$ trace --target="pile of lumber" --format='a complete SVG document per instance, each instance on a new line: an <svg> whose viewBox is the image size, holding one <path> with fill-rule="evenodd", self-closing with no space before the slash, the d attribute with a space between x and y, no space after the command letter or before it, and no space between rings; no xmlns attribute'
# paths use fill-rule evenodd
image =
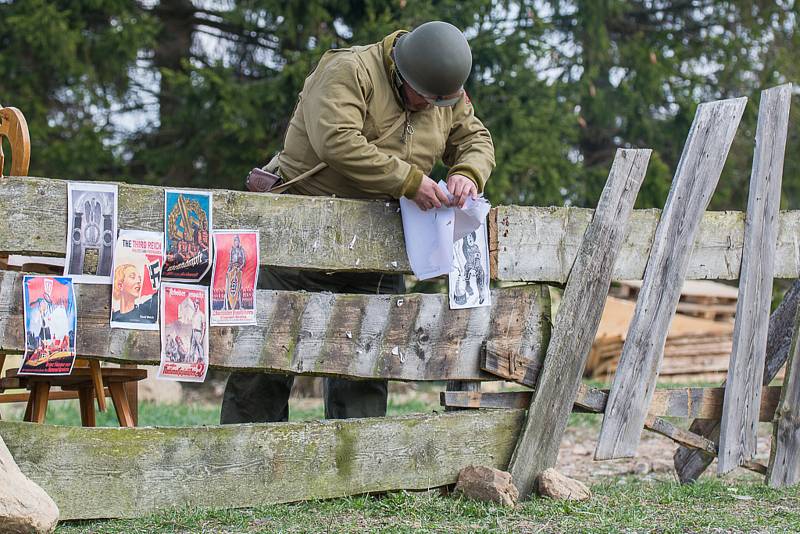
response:
<svg viewBox="0 0 800 534"><path fill-rule="evenodd" d="M676 312L680 314L717 321L734 322L738 296L738 288L721 283L705 280L688 280L684 282ZM613 287L611 293L614 297L635 301L642 285L642 281L623 281Z"/></svg>
<svg viewBox="0 0 800 534"><path fill-rule="evenodd" d="M660 380L670 382L679 382L720 381L726 378L732 345L733 323L710 320L677 314L672 322L665 346L664 357L660 371ZM610 381L616 371L626 334L635 309L635 302L609 297L606 304L596 338L593 345L585 371L586 376L598 380Z"/></svg>

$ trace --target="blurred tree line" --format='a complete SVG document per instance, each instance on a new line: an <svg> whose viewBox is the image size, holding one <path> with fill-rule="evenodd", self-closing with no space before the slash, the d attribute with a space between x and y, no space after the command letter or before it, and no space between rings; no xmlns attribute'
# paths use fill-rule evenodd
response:
<svg viewBox="0 0 800 534"><path fill-rule="evenodd" d="M494 135L498 165L486 193L494 203L591 205L596 202L617 147L646 147L655 149L638 202L639 207L662 207L698 102L743 95L752 97L711 207L718 209L742 209L746 203L759 91L774 84L798 80L798 8L793 0L710 1L706 0L306 0L302 2L271 0L0 0L0 104L21 107L29 122L33 144L31 174L70 179L103 179L178 186L239 188L250 168L264 163L279 148L303 80L325 49L375 42L392 31L435 19L447 20L464 30L473 48L474 66L467 88L477 112ZM787 151L783 198L785 207L800 208L800 157L797 121L793 119Z"/></svg>

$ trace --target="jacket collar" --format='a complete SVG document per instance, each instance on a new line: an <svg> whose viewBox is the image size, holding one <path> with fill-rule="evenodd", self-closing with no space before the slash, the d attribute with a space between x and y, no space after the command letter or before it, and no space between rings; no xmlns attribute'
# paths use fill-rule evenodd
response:
<svg viewBox="0 0 800 534"><path fill-rule="evenodd" d="M386 73L388 79L394 95L401 108L405 108L405 104L401 94L400 94L397 82L397 74L395 62L392 56L392 51L398 37L409 32L405 30L398 30L387 36L381 41L381 45L384 65Z"/></svg>

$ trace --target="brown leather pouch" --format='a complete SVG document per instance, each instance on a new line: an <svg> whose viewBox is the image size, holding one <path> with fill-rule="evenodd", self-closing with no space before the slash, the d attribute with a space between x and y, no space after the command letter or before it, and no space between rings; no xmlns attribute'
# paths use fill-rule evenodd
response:
<svg viewBox="0 0 800 534"><path fill-rule="evenodd" d="M268 172L260 168L253 168L247 177L246 182L246 187L248 191L255 192L267 192L280 183L281 179L278 175Z"/></svg>

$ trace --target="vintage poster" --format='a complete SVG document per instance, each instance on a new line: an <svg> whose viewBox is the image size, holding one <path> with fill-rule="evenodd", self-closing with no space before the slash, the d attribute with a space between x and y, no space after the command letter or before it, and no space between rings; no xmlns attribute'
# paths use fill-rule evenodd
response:
<svg viewBox="0 0 800 534"><path fill-rule="evenodd" d="M210 321L211 325L249 325L256 324L256 289L259 260L259 231L237 230L216 230L212 232L215 258L212 274L211 293L212 304Z"/></svg>
<svg viewBox="0 0 800 534"><path fill-rule="evenodd" d="M204 382L208 367L208 351L209 347L207 318L208 312L208 290L207 286L171 283L163 282L161 286L160 309L161 337L161 361L157 378L197 382Z"/></svg>
<svg viewBox="0 0 800 534"><path fill-rule="evenodd" d="M68 220L66 254L64 275L71 277L74 283L110 284L113 264L114 243L117 232L117 185L86 183L70 183L68 185Z"/></svg>
<svg viewBox="0 0 800 534"><path fill-rule="evenodd" d="M485 222L478 229L471 232L453 244L453 265L449 277L450 309L456 309L468 308L491 305L488 244Z"/></svg>
<svg viewBox="0 0 800 534"><path fill-rule="evenodd" d="M195 282L201 280L208 271L211 264L210 234L212 226L212 193L193 191L165 190L165 260L162 274L165 280Z"/></svg>
<svg viewBox="0 0 800 534"><path fill-rule="evenodd" d="M23 316L26 340L23 362L19 370L19 375L67 375L71 373L75 357L77 325L77 312L72 280L67 277L37 276L26 275L23 279Z"/></svg>
<svg viewBox="0 0 800 534"><path fill-rule="evenodd" d="M111 315L110 322L111 328L123 328L143 330L158 330L159 292L163 259L163 233L128 230L121 230L116 242L112 286Z"/></svg>

